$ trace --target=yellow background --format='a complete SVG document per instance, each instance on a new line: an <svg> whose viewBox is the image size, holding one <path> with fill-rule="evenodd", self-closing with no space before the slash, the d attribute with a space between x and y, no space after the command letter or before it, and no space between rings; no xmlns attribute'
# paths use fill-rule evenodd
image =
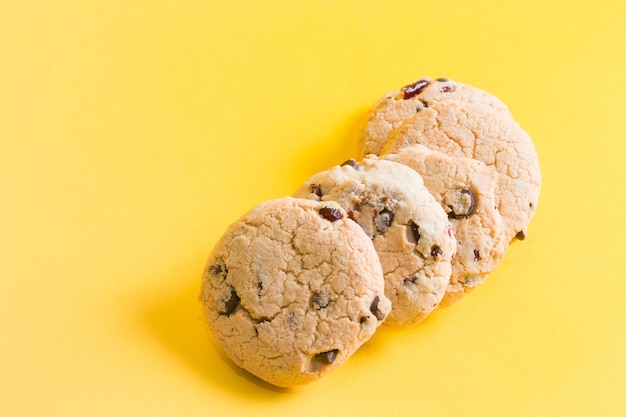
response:
<svg viewBox="0 0 626 417"><path fill-rule="evenodd" d="M35 1L0 0L0 416L338 416L626 416L626 156L626 6L623 1L467 0L448 1L189 1L185 0ZM502 99L535 141L544 177L539 207L526 240L513 246L490 280L468 297L412 329L379 331L347 364L314 384L289 390L274 389L234 368L208 335L197 298L200 276L208 253L229 224L259 202L289 194L310 175L355 155L356 140L367 110L380 95L422 76L447 77L485 89Z"/></svg>

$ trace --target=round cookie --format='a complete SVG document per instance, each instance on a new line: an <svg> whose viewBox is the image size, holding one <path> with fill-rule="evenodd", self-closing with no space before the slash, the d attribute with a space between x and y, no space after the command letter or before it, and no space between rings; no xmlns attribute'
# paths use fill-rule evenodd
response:
<svg viewBox="0 0 626 417"><path fill-rule="evenodd" d="M445 210L452 226L457 243L457 251L452 261L452 271L445 295L439 307L449 306L483 282L489 273L493 271L503 257L507 247L502 219L495 205L495 197L494 193L498 179L497 173L483 163L474 159L450 157L442 153L433 151L421 145L417 144L402 149L396 154L386 154L382 158L407 165L421 175L428 190Z"/></svg>
<svg viewBox="0 0 626 417"><path fill-rule="evenodd" d="M393 131L382 153L395 153L407 146L418 143L451 156L472 158L478 160L495 169L499 175L496 192L498 209L503 219L506 239L510 242L515 238L523 240L527 234L528 225L535 212L540 192L541 174L537 156L530 136L511 118L509 113L486 105L449 102L442 102L429 107L406 119L398 128Z"/></svg>
<svg viewBox="0 0 626 417"><path fill-rule="evenodd" d="M449 101L486 105L498 111L508 112L506 105L489 93L475 87L445 78L438 78L434 80L430 78L421 78L410 84L386 94L376 102L369 114L368 119L361 134L359 145L362 157L369 154L379 155L383 147L387 141L392 130L400 126L404 120L412 116L416 113L434 104Z"/></svg>
<svg viewBox="0 0 626 417"><path fill-rule="evenodd" d="M424 186L421 178L416 172L402 164L371 157L358 162L352 160L312 176L294 195L324 202L336 201L347 211L349 216L362 227L373 242L379 257L385 278L385 294L392 302L392 310L386 322L398 326L417 324L434 311L443 297L451 274L451 261L456 249L456 242L446 213Z"/></svg>
<svg viewBox="0 0 626 417"><path fill-rule="evenodd" d="M254 208L229 227L210 255L202 279L201 300L210 329L227 354L236 364L262 379L275 385L285 387L312 382L344 363L359 347L371 337L390 311L391 305L385 294L381 267L371 240L338 204L285 197L265 202Z"/></svg>

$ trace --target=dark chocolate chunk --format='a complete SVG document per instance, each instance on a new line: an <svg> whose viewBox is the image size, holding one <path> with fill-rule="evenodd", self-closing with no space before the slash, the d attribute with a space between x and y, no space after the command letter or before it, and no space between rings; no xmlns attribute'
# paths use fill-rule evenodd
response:
<svg viewBox="0 0 626 417"><path fill-rule="evenodd" d="M439 82L445 82L449 81L449 79L447 78L440 77L442 78L437 78L436 81Z"/></svg>
<svg viewBox="0 0 626 417"><path fill-rule="evenodd" d="M375 296L375 297L372 302L370 308L370 310L378 320L383 320L386 316L378 309L378 305L380 300L379 296Z"/></svg>
<svg viewBox="0 0 626 417"><path fill-rule="evenodd" d="M326 219L332 222L333 222L342 218L343 214L337 209L330 207L324 207L319 210L320 215Z"/></svg>
<svg viewBox="0 0 626 417"><path fill-rule="evenodd" d="M321 292L315 292L312 297L311 300L312 304L315 309L322 309L328 307L331 301L329 295L325 293Z"/></svg>
<svg viewBox="0 0 626 417"><path fill-rule="evenodd" d="M310 192L316 196L318 201L321 201L322 197L322 193L321 188L319 185L314 184L309 187Z"/></svg>
<svg viewBox="0 0 626 417"><path fill-rule="evenodd" d="M228 299L224 301L224 304L220 314L225 315L231 315L236 309L240 302L240 298L236 292L234 288L231 287L230 293Z"/></svg>
<svg viewBox="0 0 626 417"><path fill-rule="evenodd" d="M394 216L392 212L386 209L382 210L382 211L375 214L374 221L376 228L379 234L385 233L390 226Z"/></svg>
<svg viewBox="0 0 626 417"><path fill-rule="evenodd" d="M408 225L407 232L407 240L412 243L416 245L419 243L420 237L419 226L411 220Z"/></svg>
<svg viewBox="0 0 626 417"><path fill-rule="evenodd" d="M340 165L343 166L349 166L355 169L356 170L358 169L358 165L355 159L349 159L347 160Z"/></svg>
<svg viewBox="0 0 626 417"><path fill-rule="evenodd" d="M443 251L438 245L434 245L431 249L431 255L433 258L437 258L442 256L443 255Z"/></svg>
<svg viewBox="0 0 626 417"><path fill-rule="evenodd" d="M325 364L331 364L336 360L338 352L338 349L333 349L331 350L319 353L315 355L315 359Z"/></svg>
<svg viewBox="0 0 626 417"><path fill-rule="evenodd" d="M524 240L526 236L524 232L523 231L519 231L516 235L515 238L521 241L522 240Z"/></svg>
<svg viewBox="0 0 626 417"><path fill-rule="evenodd" d="M417 276L411 276L404 279L404 284L406 285L411 284L415 284L418 279Z"/></svg>
<svg viewBox="0 0 626 417"><path fill-rule="evenodd" d="M210 274L218 278L220 278L225 279L228 273L228 270L223 260L219 259L213 264L208 269Z"/></svg>
<svg viewBox="0 0 626 417"><path fill-rule="evenodd" d="M475 199L471 191L466 189L458 189L449 191L444 195L442 203L450 210L448 213L448 217L454 219L466 218L473 213L475 203Z"/></svg>
<svg viewBox="0 0 626 417"><path fill-rule="evenodd" d="M430 84L430 80L426 79L421 79L411 84L404 86L401 90L403 94L403 99L406 100L414 97L419 94Z"/></svg>
<svg viewBox="0 0 626 417"><path fill-rule="evenodd" d="M476 261L481 260L481 258L480 253L478 249L474 249L473 252L475 262Z"/></svg>

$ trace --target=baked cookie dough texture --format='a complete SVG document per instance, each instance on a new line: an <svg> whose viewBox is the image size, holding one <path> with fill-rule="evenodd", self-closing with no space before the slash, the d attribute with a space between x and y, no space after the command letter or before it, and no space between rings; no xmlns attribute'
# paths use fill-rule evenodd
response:
<svg viewBox="0 0 626 417"><path fill-rule="evenodd" d="M360 141L362 155L394 153L405 147L416 143L451 156L475 159L494 169L499 176L496 193L498 209L503 218L507 241L522 240L526 237L528 226L536 210L539 197L541 174L537 155L531 138L513 118L507 107L494 96L476 88L444 78L434 80L423 78L398 90L388 93L379 100L370 113Z"/></svg>
<svg viewBox="0 0 626 417"><path fill-rule="evenodd" d="M322 201L337 201L349 214L350 218L360 225L374 244L381 263L385 279L385 294L392 302L392 313L386 322L396 325L409 325L418 323L427 317L439 304L445 293L451 272L451 262L456 250L456 243L448 217L441 206L426 188L420 175L405 165L372 157L364 159L358 163L352 161L312 176L294 195L298 197Z"/></svg>
<svg viewBox="0 0 626 417"><path fill-rule="evenodd" d="M256 206L229 227L209 256L202 278L200 298L210 330L231 360L254 375L276 386L287 387L313 382L346 362L383 325L414 326L439 308L449 306L484 282L499 264L511 242L524 239L538 203L541 179L538 159L531 138L513 118L505 104L486 91L445 78L423 78L386 94L374 104L360 138L360 156L312 176L290 197L277 198Z"/></svg>
<svg viewBox="0 0 626 417"><path fill-rule="evenodd" d="M391 303L385 295L382 271L372 241L338 204L285 197L264 203L253 209L229 227L210 255L202 280L201 299L209 326L216 338L233 361L253 374L277 386L290 386L311 382L339 366L370 338L391 310Z"/></svg>

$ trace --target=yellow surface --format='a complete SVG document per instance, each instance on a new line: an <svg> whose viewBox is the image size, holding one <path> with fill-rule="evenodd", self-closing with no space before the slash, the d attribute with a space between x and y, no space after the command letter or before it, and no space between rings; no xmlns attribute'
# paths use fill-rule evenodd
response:
<svg viewBox="0 0 626 417"><path fill-rule="evenodd" d="M450 1L140 1L0 1L0 416L397 416L626 416L626 214L626 5L623 1L465 0ZM422 75L445 76L483 88L501 98L535 141L544 175L541 199L527 239L513 246L487 283L459 303L412 329L380 332L344 366L314 384L290 390L276 390L234 369L208 335L196 297L206 257L228 224L261 201L290 194L307 176L353 156L367 109L382 94Z"/></svg>

